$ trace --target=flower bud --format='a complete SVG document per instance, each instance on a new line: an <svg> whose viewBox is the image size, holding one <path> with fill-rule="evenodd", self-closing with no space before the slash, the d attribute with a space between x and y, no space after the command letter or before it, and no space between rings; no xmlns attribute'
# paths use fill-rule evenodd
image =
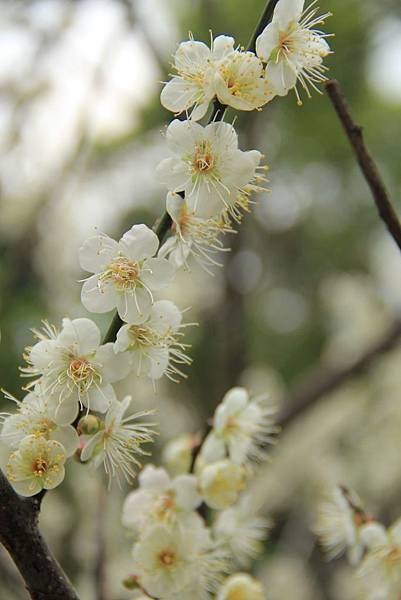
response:
<svg viewBox="0 0 401 600"><path fill-rule="evenodd" d="M90 414L83 417L79 420L78 426L78 430L79 434L92 435L98 432L100 427L100 423L98 418L94 415Z"/></svg>
<svg viewBox="0 0 401 600"><path fill-rule="evenodd" d="M122 584L125 588L131 590L136 589L140 586L138 586L137 577L134 575L128 575L122 582Z"/></svg>
<svg viewBox="0 0 401 600"><path fill-rule="evenodd" d="M244 573L238 573L229 577L224 583L219 593L217 600L265 600L261 583L249 575Z"/></svg>
<svg viewBox="0 0 401 600"><path fill-rule="evenodd" d="M196 441L195 436L188 434L183 434L173 439L168 443L166 445L163 451L163 461L169 471L173 476L188 473L191 465L193 448Z"/></svg>
<svg viewBox="0 0 401 600"><path fill-rule="evenodd" d="M226 459L211 464L204 467L199 476L199 482L200 492L206 502L211 508L219 510L227 508L236 502L239 494L245 485L245 471L244 467L237 465Z"/></svg>

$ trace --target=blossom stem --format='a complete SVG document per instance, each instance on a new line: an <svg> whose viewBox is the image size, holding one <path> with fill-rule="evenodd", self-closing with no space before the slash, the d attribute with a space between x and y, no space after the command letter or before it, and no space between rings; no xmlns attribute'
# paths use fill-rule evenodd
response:
<svg viewBox="0 0 401 600"><path fill-rule="evenodd" d="M42 494L32 498L22 498L15 493L7 479L0 470L0 495L1 499L0 512L0 541L11 555L24 580L28 591L32 600L53 600L59 598L65 600L79 600L70 582L51 553L38 528L38 519Z"/></svg>
<svg viewBox="0 0 401 600"><path fill-rule="evenodd" d="M325 85L327 93L340 120L351 145L354 151L364 177L371 191L380 217L385 224L390 234L401 251L401 224L397 214L392 205L390 198L378 169L364 141L362 128L355 123L352 117L348 106L338 81L334 80L330 80Z"/></svg>

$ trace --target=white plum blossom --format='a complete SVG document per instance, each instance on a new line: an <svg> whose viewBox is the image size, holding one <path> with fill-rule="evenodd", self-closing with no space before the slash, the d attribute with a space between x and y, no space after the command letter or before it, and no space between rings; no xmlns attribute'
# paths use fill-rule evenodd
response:
<svg viewBox="0 0 401 600"><path fill-rule="evenodd" d="M107 312L116 307L120 317L124 321L137 324L144 322L147 318L154 302L153 293L164 289L171 281L174 275L174 267L164 258L154 257L158 249L159 242L155 233L143 224L135 225L117 242L104 234L89 238L80 249L80 263L82 268L94 274L85 281L82 288L81 299L83 304L90 312L99 313Z"/></svg>
<svg viewBox="0 0 401 600"><path fill-rule="evenodd" d="M137 469L142 466L138 458L149 453L143 450L142 445L153 441L155 432L152 428L155 423L138 422L142 417L150 415L154 411L143 411L126 415L132 399L129 395L123 401L113 400L103 420L99 420L99 430L92 435L81 435L82 447L80 458L83 463L89 461L96 468L103 464L110 483L112 477L118 476L120 471L129 483L135 478Z"/></svg>
<svg viewBox="0 0 401 600"><path fill-rule="evenodd" d="M66 452L66 456L71 456L75 451L78 446L78 436L76 430L69 424L65 424L62 418L60 423L60 411L57 411L57 404L49 401L45 395L41 393L41 388L39 384L35 387L35 389L27 394L22 402L7 394L8 398L13 400L17 405L17 414L11 414L6 413L2 415L3 424L0 435L0 441L6 446L12 449L17 449L24 438L29 435L41 436L48 440L56 440L62 444Z"/></svg>
<svg viewBox="0 0 401 600"><path fill-rule="evenodd" d="M226 57L234 52L234 38L222 35L212 40L211 49L204 43L191 39L180 44L174 56L173 67L176 73L163 89L161 95L161 104L170 111L178 114L194 107L191 113L191 120L199 120L205 115L210 103L215 96L214 81L214 76L217 65Z"/></svg>
<svg viewBox="0 0 401 600"><path fill-rule="evenodd" d="M237 564L245 566L248 566L250 560L258 556L263 551L263 541L266 537L271 525L270 521L255 514L255 509L249 495L243 495L237 504L219 513L218 514L213 525L213 531L219 543L225 546L229 549Z"/></svg>
<svg viewBox="0 0 401 600"><path fill-rule="evenodd" d="M188 345L180 341L182 334L180 330L186 326L182 324L182 313L173 302L166 300L161 300L154 303L146 321L140 324L125 324L118 331L114 349L119 357L123 352L128 358L133 372L138 376L145 376L153 380L158 380L164 375L175 381L177 376L185 376L180 369L181 365L191 365L191 360L185 353Z"/></svg>
<svg viewBox="0 0 401 600"><path fill-rule="evenodd" d="M358 575L362 579L367 590L375 598L390 600L398 600L401 592L401 519L398 519L388 530L378 522L372 522L362 526L361 531L362 540L367 547L368 551L358 570Z"/></svg>
<svg viewBox="0 0 401 600"><path fill-rule="evenodd" d="M316 85L326 79L325 72L327 70L322 61L330 52L330 48L325 39L326 35L314 27L323 23L330 13L317 17L318 8L311 6L304 11L304 0L279 0L275 8L272 22L268 24L256 41L256 52L259 58L266 62L266 76L272 84L277 94L284 97L294 87L299 103L301 103L296 86L298 80L310 98L309 86L319 91Z"/></svg>
<svg viewBox="0 0 401 600"><path fill-rule="evenodd" d="M17 493L24 496L32 496L37 494L43 489L52 489L58 486L64 478L65 473L64 464L66 460L66 451L62 444L54 440L47 440L44 436L28 435L20 443L18 449L14 451L9 455L8 460L5 465L5 471L8 479Z"/></svg>
<svg viewBox="0 0 401 600"><path fill-rule="evenodd" d="M197 490L197 480L194 475L184 474L171 479L163 468L156 468L152 465L147 465L139 475L139 489L129 494L124 502L122 518L123 525L135 531L141 531L146 525L160 523L173 523L177 521L185 523L188 515L200 505L201 497Z"/></svg>
<svg viewBox="0 0 401 600"><path fill-rule="evenodd" d="M229 222L221 218L202 218L189 208L184 198L173 192L168 192L166 202L166 209L172 220L172 229L174 233L160 248L159 255L168 257L175 268L188 267L188 258L192 255L199 264L208 272L208 265L214 265L223 266L212 257L218 252L225 250L222 242L219 238L222 234L234 232Z"/></svg>
<svg viewBox="0 0 401 600"><path fill-rule="evenodd" d="M275 90L272 84L265 75L262 62L253 52L244 52L237 50L228 55L219 65L214 76L214 86L217 98L221 104L230 106L237 110L251 111L255 109L258 109L270 101L275 95Z"/></svg>
<svg viewBox="0 0 401 600"><path fill-rule="evenodd" d="M226 509L237 501L240 493L244 488L246 477L244 468L226 459L205 466L201 471L198 477L199 483L199 490L206 503L212 508L218 510Z"/></svg>
<svg viewBox="0 0 401 600"><path fill-rule="evenodd" d="M115 398L115 393L111 384L126 377L129 371L129 364L126 355L116 356L111 342L100 346L101 334L96 324L86 317L72 320L64 317L60 333L47 326L43 333L35 332L40 341L32 347L26 349L25 357L29 366L22 370L26 375L35 376L40 380L43 394L52 396L57 405L56 416L59 409L63 419L69 417L72 421L77 415L78 405L104 413Z"/></svg>
<svg viewBox="0 0 401 600"><path fill-rule="evenodd" d="M235 387L228 391L215 411L212 430L208 435L202 447L200 454L200 460L206 463L210 463L228 457L235 463L240 465L249 460L261 461L265 455L264 445L273 442L273 435L277 430L273 423L272 417L276 411L267 405L265 397L259 397L251 398L245 388Z"/></svg>
<svg viewBox="0 0 401 600"><path fill-rule="evenodd" d="M159 180L172 192L185 192L185 200L189 210L203 218L220 218L222 211L230 211L230 207L234 205L238 196L255 177L262 155L256 150L244 152L238 149L238 138L233 126L224 122L214 122L204 127L191 121L173 120L167 129L166 136L167 145L174 155L161 161L156 170Z"/></svg>
<svg viewBox="0 0 401 600"><path fill-rule="evenodd" d="M265 598L262 585L258 580L246 573L235 573L226 579L221 587L217 596L217 600L264 600Z"/></svg>
<svg viewBox="0 0 401 600"><path fill-rule="evenodd" d="M364 523L366 517L363 516L363 511L359 508L359 499L348 491L339 487L335 487L330 493L327 493L327 497L320 505L318 511L314 531L318 537L329 558L335 558L346 552L350 564L355 565L359 563L363 554L363 544L361 538L361 527Z"/></svg>
<svg viewBox="0 0 401 600"><path fill-rule="evenodd" d="M194 523L189 536L187 530L177 525L173 527L161 524L157 524L146 529L134 547L133 554L133 571L138 580L140 585L148 594L161 600L171 600L177 598L184 598L183 592L192 587L193 582L197 580L198 574L202 567L202 556L207 548L208 542L207 532L199 517Z"/></svg>

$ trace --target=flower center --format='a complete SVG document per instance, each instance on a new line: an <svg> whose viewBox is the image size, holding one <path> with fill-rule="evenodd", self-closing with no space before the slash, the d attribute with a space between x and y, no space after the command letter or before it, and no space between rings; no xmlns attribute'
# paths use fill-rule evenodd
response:
<svg viewBox="0 0 401 600"><path fill-rule="evenodd" d="M227 421L224 427L224 432L229 435L233 433L238 430L239 427L238 422L235 417L231 416L227 419Z"/></svg>
<svg viewBox="0 0 401 600"><path fill-rule="evenodd" d="M141 348L152 347L157 345L158 340L158 336L150 328L143 326L136 326L134 325L129 327L129 333L133 342L129 345L133 348Z"/></svg>
<svg viewBox="0 0 401 600"><path fill-rule="evenodd" d="M43 477L45 474L49 466L47 460L42 457L37 457L34 461L32 465L32 470L35 477Z"/></svg>
<svg viewBox="0 0 401 600"><path fill-rule="evenodd" d="M168 492L159 498L155 504L154 511L157 517L162 519L168 514L170 510L174 509L175 505L174 492Z"/></svg>
<svg viewBox="0 0 401 600"><path fill-rule="evenodd" d="M67 370L67 374L70 379L83 391L87 389L93 383L94 377L96 373L93 365L89 362L87 358L83 357L74 357L71 361Z"/></svg>
<svg viewBox="0 0 401 600"><path fill-rule="evenodd" d="M176 557L174 551L167 549L168 550L163 550L159 555L159 561L163 567L169 567L174 564Z"/></svg>
<svg viewBox="0 0 401 600"><path fill-rule="evenodd" d="M212 154L210 142L207 140L203 140L196 146L192 164L194 172L204 173L210 171L214 166L214 158Z"/></svg>
<svg viewBox="0 0 401 600"><path fill-rule="evenodd" d="M99 283L112 281L116 289L122 291L134 289L139 284L140 267L138 263L130 260L126 257L121 256L116 258L113 262L109 264L106 270L102 274L99 279Z"/></svg>
<svg viewBox="0 0 401 600"><path fill-rule="evenodd" d="M396 566L400 565L401 561L401 549L398 545L393 545L388 551L386 556L385 559L386 563L390 566Z"/></svg>

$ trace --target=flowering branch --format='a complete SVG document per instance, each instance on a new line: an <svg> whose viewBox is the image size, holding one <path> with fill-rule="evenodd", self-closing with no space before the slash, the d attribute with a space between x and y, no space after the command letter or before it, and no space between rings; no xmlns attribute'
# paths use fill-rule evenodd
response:
<svg viewBox="0 0 401 600"><path fill-rule="evenodd" d="M283 427L287 425L322 397L334 391L350 379L361 374L369 369L376 360L378 358L385 353L392 350L401 337L401 322L396 320L379 341L370 347L358 358L352 363L340 369L327 372L320 372L310 378L291 395L291 393L285 404L287 407L281 414L278 419L278 423Z"/></svg>
<svg viewBox="0 0 401 600"><path fill-rule="evenodd" d="M374 161L364 142L362 127L356 124L353 119L346 101L341 89L338 81L334 80L330 80L325 85L328 95L339 118L357 158L359 165L372 193L377 209L390 234L401 251L401 223L391 203L390 198L380 174Z"/></svg>

